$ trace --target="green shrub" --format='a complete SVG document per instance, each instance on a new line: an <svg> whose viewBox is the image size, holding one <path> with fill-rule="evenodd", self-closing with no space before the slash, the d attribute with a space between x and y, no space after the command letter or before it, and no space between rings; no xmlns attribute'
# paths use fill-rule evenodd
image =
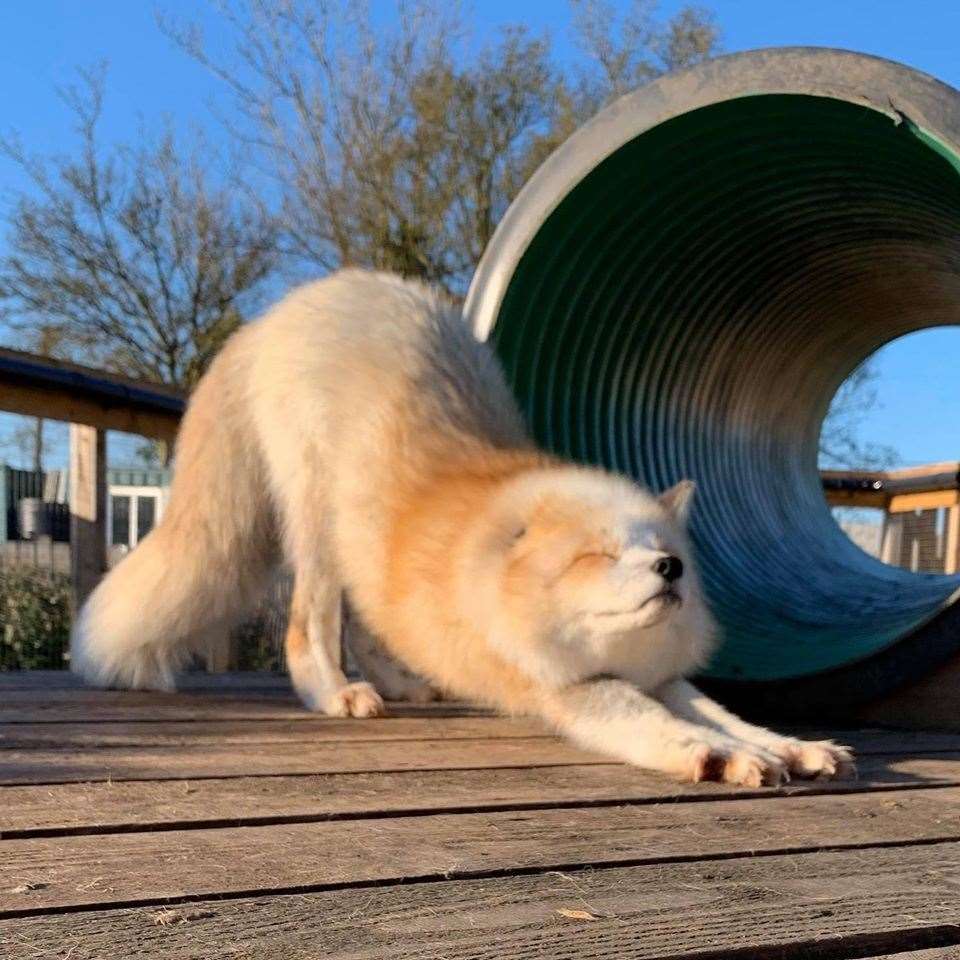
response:
<svg viewBox="0 0 960 960"><path fill-rule="evenodd" d="M0 568L0 670L31 669L61 669L65 667L64 655L68 647L71 613L70 585L68 577L48 571L17 567Z"/></svg>

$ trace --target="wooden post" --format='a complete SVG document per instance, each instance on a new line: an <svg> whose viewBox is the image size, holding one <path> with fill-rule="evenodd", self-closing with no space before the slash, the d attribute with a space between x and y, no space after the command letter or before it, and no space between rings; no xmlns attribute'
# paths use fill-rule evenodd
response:
<svg viewBox="0 0 960 960"><path fill-rule="evenodd" d="M945 541L944 572L948 574L955 574L960 573L960 506L953 506L947 509L945 528Z"/></svg>
<svg viewBox="0 0 960 960"><path fill-rule="evenodd" d="M229 624L215 624L205 631L201 649L205 653L206 671L212 673L221 673L236 669L237 653L236 645L233 641Z"/></svg>
<svg viewBox="0 0 960 960"><path fill-rule="evenodd" d="M881 551L881 558L883 562L892 565L901 565L904 519L903 513L892 514L888 512L885 517L882 536Z"/></svg>
<svg viewBox="0 0 960 960"><path fill-rule="evenodd" d="M72 423L70 427L70 532L71 578L76 608L80 606L96 586L106 569L106 524L107 500L105 432L94 427Z"/></svg>

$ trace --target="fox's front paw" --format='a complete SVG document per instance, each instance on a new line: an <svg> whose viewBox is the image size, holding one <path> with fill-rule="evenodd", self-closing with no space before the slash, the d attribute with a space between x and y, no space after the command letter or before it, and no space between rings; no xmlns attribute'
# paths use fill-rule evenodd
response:
<svg viewBox="0 0 960 960"><path fill-rule="evenodd" d="M328 698L324 706L324 712L331 716L364 718L379 716L385 713L384 701L376 690L369 682L355 682L341 688Z"/></svg>
<svg viewBox="0 0 960 960"><path fill-rule="evenodd" d="M783 761L791 772L800 778L811 779L852 779L856 777L856 768L851 749L830 741L809 742L790 738L773 750Z"/></svg>
<svg viewBox="0 0 960 960"><path fill-rule="evenodd" d="M691 777L692 782L711 781L755 788L763 786L777 786L790 781L789 773L785 764L777 757L772 754L747 746L740 747L720 748L706 744L698 744L691 752Z"/></svg>

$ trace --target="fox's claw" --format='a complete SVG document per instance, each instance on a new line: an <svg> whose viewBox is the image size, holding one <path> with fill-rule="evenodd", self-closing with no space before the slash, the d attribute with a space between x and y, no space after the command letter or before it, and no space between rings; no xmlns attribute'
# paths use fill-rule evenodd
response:
<svg viewBox="0 0 960 960"><path fill-rule="evenodd" d="M806 779L852 779L856 777L856 768L851 749L830 741L814 741L788 740L783 750L777 751L792 772L799 777Z"/></svg>

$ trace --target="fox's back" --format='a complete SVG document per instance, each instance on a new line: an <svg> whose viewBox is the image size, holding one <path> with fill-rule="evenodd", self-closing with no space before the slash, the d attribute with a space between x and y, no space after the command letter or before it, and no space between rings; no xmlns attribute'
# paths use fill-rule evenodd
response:
<svg viewBox="0 0 960 960"><path fill-rule="evenodd" d="M258 433L277 489L289 489L297 483L310 484L324 501L335 528L330 531L337 542L350 541L340 554L365 557L375 569L397 497L408 497L431 471L476 449L529 447L522 419L498 362L487 345L477 342L458 311L425 286L390 276L350 270L295 290L255 324L243 348L251 358L249 395Z"/></svg>
<svg viewBox="0 0 960 960"><path fill-rule="evenodd" d="M258 322L252 379L255 399L263 398L295 417L297 429L314 428L317 419L324 421L328 441L356 447L367 430L377 435L370 440L380 445L384 428L422 433L425 444L442 438L467 443L473 435L501 447L525 443L523 422L500 368L488 346L477 342L457 310L433 291L417 283L387 275L349 270L295 290Z"/></svg>

